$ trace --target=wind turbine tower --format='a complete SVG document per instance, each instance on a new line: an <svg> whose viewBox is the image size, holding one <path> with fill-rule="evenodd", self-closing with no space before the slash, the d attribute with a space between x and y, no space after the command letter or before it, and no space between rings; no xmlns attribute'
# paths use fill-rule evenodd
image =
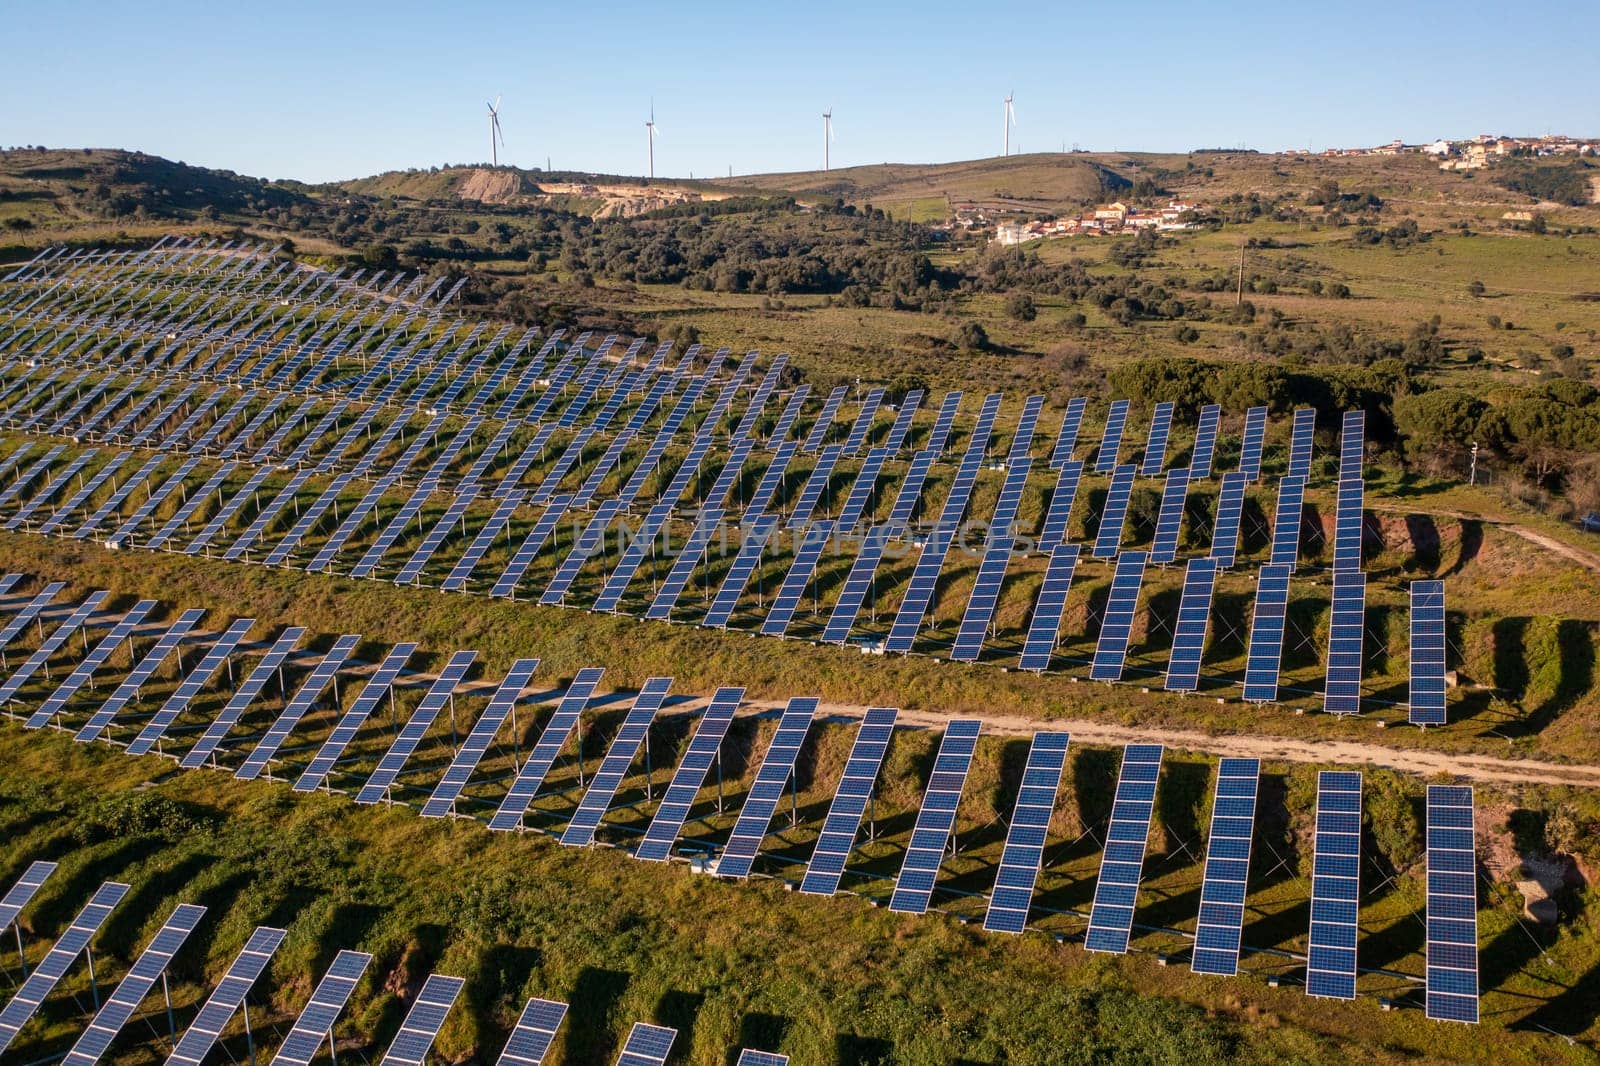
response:
<svg viewBox="0 0 1600 1066"><path fill-rule="evenodd" d="M1014 90L1004 99L1003 124L1004 148L1004 155L1009 157L1010 135L1011 130L1016 124L1016 119L1014 107Z"/></svg>
<svg viewBox="0 0 1600 1066"><path fill-rule="evenodd" d="M834 138L832 122L832 110L831 106L822 115L824 127L824 168L825 172L831 168L830 147Z"/></svg>
<svg viewBox="0 0 1600 1066"><path fill-rule="evenodd" d="M487 105L488 109L488 114L491 130L491 149L492 165L498 166L497 148L504 145L503 135L498 115L498 109L502 96L497 95L495 102Z"/></svg>
<svg viewBox="0 0 1600 1066"><path fill-rule="evenodd" d="M645 124L647 132L649 167L649 179L654 180L654 143L658 130L654 117L653 104L652 100L650 111L650 118Z"/></svg>

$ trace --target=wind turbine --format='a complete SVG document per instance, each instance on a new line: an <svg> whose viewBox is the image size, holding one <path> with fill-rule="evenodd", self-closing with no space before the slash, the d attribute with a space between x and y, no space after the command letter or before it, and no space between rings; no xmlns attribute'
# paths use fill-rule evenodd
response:
<svg viewBox="0 0 1600 1066"><path fill-rule="evenodd" d="M503 135L500 125L498 114L498 108L501 101L501 96L497 95L495 102L487 105L488 109L488 116L491 128L491 145L492 165L498 166L497 148L504 144Z"/></svg>
<svg viewBox="0 0 1600 1066"><path fill-rule="evenodd" d="M653 101L652 99L649 119L645 124L647 135L649 158L649 179L654 180L654 156L653 151L654 141L658 133L658 128L654 118Z"/></svg>
<svg viewBox="0 0 1600 1066"><path fill-rule="evenodd" d="M832 123L832 109L830 104L829 109L822 114L824 125L824 170L828 171L831 165L830 154L831 143L834 139Z"/></svg>
<svg viewBox="0 0 1600 1066"><path fill-rule="evenodd" d="M1010 131L1016 124L1016 119L1014 107L1014 89L1004 100L1003 124L1004 144L1004 155L1009 157Z"/></svg>

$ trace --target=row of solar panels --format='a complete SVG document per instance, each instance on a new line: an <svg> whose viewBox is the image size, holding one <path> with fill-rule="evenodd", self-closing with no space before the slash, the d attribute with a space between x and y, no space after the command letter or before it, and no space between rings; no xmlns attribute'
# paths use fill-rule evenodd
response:
<svg viewBox="0 0 1600 1066"><path fill-rule="evenodd" d="M152 937L61 1062L66 1066L93 1066L103 1058L159 982L165 987L166 968L207 912L203 905L179 904ZM175 1029L167 1066L200 1066L219 1043L287 935L284 929L262 926L255 929L180 1037ZM104 882L0 1011L0 1054L6 1051L80 957L92 957L92 942L102 925L131 889L126 883ZM336 1023L373 959L370 953L341 949L317 984L270 1062L279 1066L310 1066L326 1042L332 1055ZM462 978L432 973L419 989L379 1066L423 1066L449 1013L466 984ZM567 1003L532 997L526 1004L497 1061L500 1066L537 1066L544 1062L567 1013ZM678 1033L674 1028L635 1022L619 1053L618 1066L664 1064ZM0 934L6 933L57 867L57 863L33 862L0 902ZM784 1066L787 1055L744 1049L738 1066ZM244 1009L246 1031L250 1014Z"/></svg>
<svg viewBox="0 0 1600 1066"><path fill-rule="evenodd" d="M239 779L256 778L278 760L285 741L318 703L359 642L358 634L340 637L291 696L281 670L303 631L293 626L274 642L178 761L185 769L217 765L251 705L277 676L287 702L233 773ZM1211 848L1196 937L1195 968L1232 974L1237 966L1258 763L1225 759L1218 779ZM1085 943L1090 950L1127 951L1162 752L1160 746L1132 745L1125 753ZM1020 933L1025 928L1068 742L1064 733L1036 733L985 923L987 928ZM980 730L977 719L956 719L947 727L890 901L891 910L922 914L931 902ZM1321 857L1335 863L1359 842L1359 774L1323 774L1323 784L1355 781L1356 815L1323 847L1324 804L1319 803L1318 872L1314 876L1308 990L1315 994L1346 995L1318 974L1334 972L1354 996L1358 852L1340 867L1349 883L1328 881ZM845 874L894 728L896 710L876 707L866 713L800 885L803 892L832 896ZM714 871L722 877L747 878L759 854L818 707L815 698L791 699ZM634 853L648 862L669 859L692 813L718 755L744 691L731 686L713 694ZM670 678L653 678L636 695L558 838L566 846L591 845L638 756L670 692ZM602 671L590 668L575 676L488 823L492 830L519 830L595 693ZM426 737L454 698L476 658L475 652L452 654L353 798L362 805L388 801ZM421 808L425 818L450 815L529 683L538 661L515 662ZM296 792L322 788L367 721L392 692L415 645L399 645L386 657L295 781ZM222 667L250 622L242 619L206 654L126 748L131 755L151 752ZM60 724L71 696L131 633L143 615L120 624L25 721L29 728ZM176 646L166 633L76 733L81 742L101 736ZM0 700L15 700L44 648L0 687ZM99 600L74 613L85 618Z"/></svg>

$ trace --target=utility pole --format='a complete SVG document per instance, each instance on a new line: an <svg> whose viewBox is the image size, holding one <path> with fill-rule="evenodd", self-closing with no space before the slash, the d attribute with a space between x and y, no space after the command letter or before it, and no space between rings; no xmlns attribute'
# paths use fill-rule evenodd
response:
<svg viewBox="0 0 1600 1066"><path fill-rule="evenodd" d="M1236 296L1236 306L1242 306L1242 293L1244 276L1245 258L1245 254L1247 239L1241 234L1240 254Z"/></svg>
<svg viewBox="0 0 1600 1066"><path fill-rule="evenodd" d="M1471 443L1470 454L1469 485L1475 486L1476 482L1476 470L1478 451L1478 445L1475 441Z"/></svg>

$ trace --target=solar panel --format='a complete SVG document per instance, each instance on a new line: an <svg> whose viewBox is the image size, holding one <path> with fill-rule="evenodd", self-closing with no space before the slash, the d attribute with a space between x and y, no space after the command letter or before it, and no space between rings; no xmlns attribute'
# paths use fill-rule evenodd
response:
<svg viewBox="0 0 1600 1066"><path fill-rule="evenodd" d="M1279 490L1272 534L1270 562L1288 565L1292 571L1297 561L1304 500L1305 478L1298 476L1287 476L1279 481Z"/></svg>
<svg viewBox="0 0 1600 1066"><path fill-rule="evenodd" d="M1220 406L1216 404L1208 404L1201 408L1194 445L1189 465L1191 476L1197 479L1210 478L1220 421Z"/></svg>
<svg viewBox="0 0 1600 1066"><path fill-rule="evenodd" d="M979 659L984 641L998 605L999 594L1015 542L1010 536L1000 535L991 538L986 545L975 581L962 618L950 657L955 661L975 662Z"/></svg>
<svg viewBox="0 0 1600 1066"><path fill-rule="evenodd" d="M942 455L946 447L963 394L958 391L951 391L944 396L932 430L929 437L922 450L937 456Z"/></svg>
<svg viewBox="0 0 1600 1066"><path fill-rule="evenodd" d="M421 811L422 817L444 817L454 813L456 803L469 781L473 773L541 662L535 658L516 659L498 687Z"/></svg>
<svg viewBox="0 0 1600 1066"><path fill-rule="evenodd" d="M77 732L74 738L79 743L93 741L109 726L116 716L137 696L142 685L147 682L181 644L205 614L204 608L194 608L185 611L163 634L152 648L130 671L112 694Z"/></svg>
<svg viewBox="0 0 1600 1066"><path fill-rule="evenodd" d="M1223 475L1217 503L1210 555L1220 569L1230 569L1236 560L1247 479L1243 473L1231 473Z"/></svg>
<svg viewBox="0 0 1600 1066"><path fill-rule="evenodd" d="M0 901L0 933L6 932L52 873L58 868L57 862L33 861L28 868Z"/></svg>
<svg viewBox="0 0 1600 1066"><path fill-rule="evenodd" d="M742 1049L735 1066L788 1066L789 1057L782 1054L759 1051L748 1049Z"/></svg>
<svg viewBox="0 0 1600 1066"><path fill-rule="evenodd" d="M659 807L634 855L638 860L663 861L667 860L712 765L717 759L723 741L745 690L741 687L722 687L716 691L700 720Z"/></svg>
<svg viewBox="0 0 1600 1066"><path fill-rule="evenodd" d="M878 707L867 709L801 885L801 892L830 896L837 891L892 734L898 711L893 708Z"/></svg>
<svg viewBox="0 0 1600 1066"><path fill-rule="evenodd" d="M1145 552L1125 552L1118 558L1109 595L1105 605L1100 631L1090 673L1091 679L1098 681L1117 681L1122 674L1147 558Z"/></svg>
<svg viewBox="0 0 1600 1066"><path fill-rule="evenodd" d="M1362 420L1351 416L1361 416L1363 411L1346 412L1344 432L1341 443L1341 457L1336 506L1334 568L1336 572L1355 572L1361 569L1364 514L1364 485L1362 467Z"/></svg>
<svg viewBox="0 0 1600 1066"><path fill-rule="evenodd" d="M946 847L954 829L959 802L981 727L979 719L957 719L949 721L940 746L889 906L890 911L918 914L926 913Z"/></svg>
<svg viewBox="0 0 1600 1066"><path fill-rule="evenodd" d="M4 491L0 493L0 506L5 506L14 501L29 484L65 451L66 445L57 445L51 449L42 457L20 473Z"/></svg>
<svg viewBox="0 0 1600 1066"><path fill-rule="evenodd" d="M1191 559L1187 568L1175 627L1173 644L1164 686L1166 691L1192 692L1198 688L1199 674L1209 620L1213 591L1218 568L1213 559Z"/></svg>
<svg viewBox="0 0 1600 1066"><path fill-rule="evenodd" d="M1307 995L1353 1000L1356 990L1362 775L1353 771L1323 771L1319 772L1306 981Z"/></svg>
<svg viewBox="0 0 1600 1066"><path fill-rule="evenodd" d="M1058 477L1041 530L1038 546L1041 550L1053 550L1067 539L1070 516L1081 478L1083 463L1075 460L1065 460L1057 465Z"/></svg>
<svg viewBox="0 0 1600 1066"><path fill-rule="evenodd" d="M234 621L222 635L214 642L200 662L184 679L126 750L129 755L141 755L153 750L167 729L224 664L254 624L254 618L242 618Z"/></svg>
<svg viewBox="0 0 1600 1066"><path fill-rule="evenodd" d="M1130 405L1128 400L1116 400L1110 406L1103 437L1097 453L1094 469L1098 473L1109 473L1118 466L1117 459Z"/></svg>
<svg viewBox="0 0 1600 1066"><path fill-rule="evenodd" d="M940 453L927 450L915 454L899 490L889 518L885 524L893 535L900 535L907 529L933 464Z"/></svg>
<svg viewBox="0 0 1600 1066"><path fill-rule="evenodd" d="M1475 1023L1479 1020L1478 945L1477 938L1473 790L1470 786L1429 785L1427 792L1427 874L1426 1015L1429 1019Z"/></svg>
<svg viewBox="0 0 1600 1066"><path fill-rule="evenodd" d="M796 553L761 627L761 633L771 636L783 636L804 596L824 550L833 536L836 528L832 522L823 522L805 529L796 549Z"/></svg>
<svg viewBox="0 0 1600 1066"><path fill-rule="evenodd" d="M725 627L735 608L749 579L759 565L766 544L778 522L776 516L763 516L746 528L738 551L701 624L713 627Z"/></svg>
<svg viewBox="0 0 1600 1066"><path fill-rule="evenodd" d="M330 1039L333 1026L371 961L371 954L344 949L340 951L321 980L272 1061L273 1066L309 1066L324 1041Z"/></svg>
<svg viewBox="0 0 1600 1066"><path fill-rule="evenodd" d="M365 806L387 799L391 788L440 712L452 701L454 692L476 659L476 651L456 651L451 657L356 797L355 802Z"/></svg>
<svg viewBox="0 0 1600 1066"><path fill-rule="evenodd" d="M871 388L862 402L861 408L844 444L844 453L854 456L865 443L872 426L874 417L887 390L880 388Z"/></svg>
<svg viewBox="0 0 1600 1066"><path fill-rule="evenodd" d="M90 462L97 456L98 450L90 449L77 456L43 488L32 496L13 516L0 525L0 530L15 531L23 527L37 511L52 499ZM38 532L47 532L42 526Z"/></svg>
<svg viewBox="0 0 1600 1066"><path fill-rule="evenodd" d="M765 838L785 787L791 779L798 756L819 703L815 697L794 697L787 704L733 829L717 863L716 874L724 877L747 878Z"/></svg>
<svg viewBox="0 0 1600 1066"><path fill-rule="evenodd" d="M1360 712L1360 703L1365 611L1365 574L1358 572L1339 572L1334 573L1332 613L1330 624L1324 704L1324 712L1341 714L1354 714Z"/></svg>
<svg viewBox="0 0 1600 1066"><path fill-rule="evenodd" d="M312 471L303 469L294 473L272 500L265 505L243 532L223 554L222 558L227 561L236 561L246 557L249 550L273 522L296 498L299 492L311 475Z"/></svg>
<svg viewBox="0 0 1600 1066"><path fill-rule="evenodd" d="M825 400L823 408L807 436L801 450L807 453L815 453L823 444L839 409L848 393L848 386L840 385L834 388Z"/></svg>
<svg viewBox="0 0 1600 1066"><path fill-rule="evenodd" d="M846 640L873 585L876 571L891 536L890 528L885 524L872 528L864 537L857 555L842 587L824 631L823 641L841 644Z"/></svg>
<svg viewBox="0 0 1600 1066"><path fill-rule="evenodd" d="M1152 477L1159 474L1164 465L1167 446L1170 434L1174 403L1169 401L1163 401L1155 406L1140 469L1141 475Z"/></svg>
<svg viewBox="0 0 1600 1066"><path fill-rule="evenodd" d="M1164 747L1153 744L1133 744L1125 747L1084 946L1086 950L1119 954L1127 953Z"/></svg>
<svg viewBox="0 0 1600 1066"><path fill-rule="evenodd" d="M702 554L720 528L723 518L723 511L713 508L701 512L700 518L675 560L666 580L662 583L645 615L647 619L665 621L670 619L671 612L693 573L700 563Z"/></svg>
<svg viewBox="0 0 1600 1066"><path fill-rule="evenodd" d="M676 1036L675 1029L641 1023L635 1023L616 1062L616 1066L662 1066L666 1061Z"/></svg>
<svg viewBox="0 0 1600 1066"><path fill-rule="evenodd" d="M0 1053L7 1049L25 1024L33 1017L49 994L88 947L91 940L129 889L128 885L109 881L101 884L89 902L78 914L45 956L25 979L12 998L0 1012Z"/></svg>
<svg viewBox="0 0 1600 1066"><path fill-rule="evenodd" d="M392 686L416 648L415 643L401 643L394 646L368 680L352 706L341 718L329 736L294 784L293 792L310 792L322 785L340 757L361 727L386 696L392 697Z"/></svg>
<svg viewBox="0 0 1600 1066"><path fill-rule="evenodd" d="M121 467L131 457L130 453L120 452L113 455L70 497L39 526L37 532L44 535L54 534L80 509L93 493L99 490Z"/></svg>
<svg viewBox="0 0 1600 1066"><path fill-rule="evenodd" d="M187 939L206 912L206 907L190 904L179 904L134 962L113 993L99 1010L90 1025L62 1060L63 1066L93 1066L106 1052L117 1035L132 1017L141 1002L162 976L172 957Z"/></svg>
<svg viewBox="0 0 1600 1066"><path fill-rule="evenodd" d="M134 535L142 524L168 499L176 492L188 490L188 479L201 460L197 455L183 461L177 469L128 516L114 532L111 539L117 540ZM87 536L98 524L97 517L103 517L100 510L85 525L75 532L74 536L81 539ZM142 469L126 486L130 491L141 482Z"/></svg>
<svg viewBox="0 0 1600 1066"><path fill-rule="evenodd" d="M900 404L894 421L882 447L887 454L892 456L898 454L904 444L924 395L923 389L913 389L907 393Z"/></svg>
<svg viewBox="0 0 1600 1066"><path fill-rule="evenodd" d="M139 601L127 611L106 636L102 638L74 668L55 690L25 722L25 727L31 729L41 728L57 717L80 689L91 681L95 673L134 632L159 602L152 599Z"/></svg>
<svg viewBox="0 0 1600 1066"><path fill-rule="evenodd" d="M391 519L351 571L350 576L356 578L367 578L374 574L383 557L401 537L412 521L420 515L428 500L437 487L434 483L422 483L418 487Z"/></svg>
<svg viewBox="0 0 1600 1066"><path fill-rule="evenodd" d="M1276 701L1283 648L1289 587L1292 568L1284 564L1267 564L1262 567L1258 575L1254 612L1248 650L1243 699L1252 702L1271 702Z"/></svg>
<svg viewBox="0 0 1600 1066"><path fill-rule="evenodd" d="M585 846L593 843L595 834L640 747L646 740L650 726L665 700L672 682L672 678L656 677L647 680L640 690L601 763L571 820L560 838L560 843L567 846Z"/></svg>
<svg viewBox="0 0 1600 1066"><path fill-rule="evenodd" d="M492 830L504 831L520 828L523 817L569 737L579 723L581 712L593 693L603 673L602 668L583 668L576 674L553 715L546 724L537 743L517 775L490 824Z"/></svg>
<svg viewBox="0 0 1600 1066"><path fill-rule="evenodd" d="M1310 479L1316 414L1315 408L1298 408L1293 413L1293 420L1289 461L1287 475L1293 478Z"/></svg>
<svg viewBox="0 0 1600 1066"><path fill-rule="evenodd" d="M419 992L380 1066L424 1066L434 1042L450 1010L466 983L462 978L431 973Z"/></svg>
<svg viewBox="0 0 1600 1066"><path fill-rule="evenodd" d="M1092 553L1095 558L1110 559L1115 557L1119 550L1136 471L1132 465L1121 465L1113 472L1101 516Z"/></svg>
<svg viewBox="0 0 1600 1066"><path fill-rule="evenodd" d="M837 528L846 531L853 531L860 521L866 510L882 468L889 454L885 448L874 448L869 452L860 469L836 521Z"/></svg>
<svg viewBox="0 0 1600 1066"><path fill-rule="evenodd" d="M1048 669L1058 635L1066 600L1080 553L1080 546L1071 544L1058 544L1053 548L1033 613L1019 665L1022 669L1042 672Z"/></svg>
<svg viewBox="0 0 1600 1066"><path fill-rule="evenodd" d="M1446 639L1445 592L1442 580L1413 581L1410 587L1410 643L1409 722L1415 725L1442 725L1446 723Z"/></svg>
<svg viewBox="0 0 1600 1066"><path fill-rule="evenodd" d="M316 500L301 511L297 520L291 529L263 560L265 565L278 566L286 564L294 550L335 504L340 496L348 487L354 475L343 472L333 479Z"/></svg>
<svg viewBox="0 0 1600 1066"><path fill-rule="evenodd" d="M1241 448L1241 454L1239 472L1249 481L1253 482L1259 480L1261 471L1261 463L1267 416L1267 408L1258 406L1247 409Z"/></svg>
<svg viewBox="0 0 1600 1066"><path fill-rule="evenodd" d="M497 1066L541 1066L568 1011L567 1004L533 997L527 1002L505 1047L497 1062Z"/></svg>
<svg viewBox="0 0 1600 1066"><path fill-rule="evenodd" d="M1068 733L1041 731L1034 733L1008 829L995 884L987 908L984 923L985 931L1020 934L1025 930L1033 893L1039 872L1070 739Z"/></svg>
<svg viewBox="0 0 1600 1066"><path fill-rule="evenodd" d="M843 453L842 445L830 445L823 449L816 465L810 474L798 497L788 520L789 528L799 528L809 523L818 503L828 486L833 469Z"/></svg>
<svg viewBox="0 0 1600 1066"><path fill-rule="evenodd" d="M310 674L236 772L235 777L240 780L253 780L265 770L291 732L321 697L324 691L354 652L361 639L359 634L346 634L339 638Z"/></svg>
<svg viewBox="0 0 1600 1066"><path fill-rule="evenodd" d="M1254 758L1225 758L1219 763L1191 966L1194 972L1233 976L1237 973L1259 779L1259 760Z"/></svg>
<svg viewBox="0 0 1600 1066"><path fill-rule="evenodd" d="M1169 471L1164 485L1149 561L1157 564L1166 565L1175 561L1191 473L1188 468L1175 468Z"/></svg>
<svg viewBox="0 0 1600 1066"><path fill-rule="evenodd" d="M211 722L198 742L180 761L180 766L187 769L199 768L216 752L233 726L237 724L247 707L259 696L293 651L294 646L305 633L304 627L287 627L229 700L217 717Z"/></svg>
<svg viewBox="0 0 1600 1066"><path fill-rule="evenodd" d="M12 701L27 683L70 638L76 632L85 625L109 596L109 592L101 589L90 593L41 643L34 653L18 667L0 688L0 705Z"/></svg>

